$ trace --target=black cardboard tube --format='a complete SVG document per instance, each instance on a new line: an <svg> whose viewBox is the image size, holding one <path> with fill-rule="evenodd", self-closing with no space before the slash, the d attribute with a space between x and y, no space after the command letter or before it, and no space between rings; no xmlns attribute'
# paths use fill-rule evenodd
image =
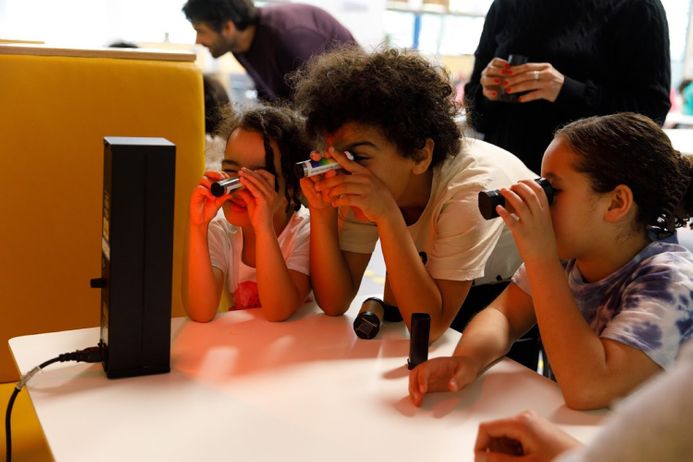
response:
<svg viewBox="0 0 693 462"><path fill-rule="evenodd" d="M407 361L409 371L414 368L419 364L426 361L428 357L429 338L431 318L428 313L412 313L411 324L410 348L409 357Z"/></svg>

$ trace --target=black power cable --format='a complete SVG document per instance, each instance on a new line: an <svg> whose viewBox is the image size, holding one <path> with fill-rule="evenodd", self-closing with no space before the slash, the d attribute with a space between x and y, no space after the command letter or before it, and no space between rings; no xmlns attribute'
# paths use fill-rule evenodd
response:
<svg viewBox="0 0 693 462"><path fill-rule="evenodd" d="M13 406L17 396L21 390L32 377L38 372L49 365L58 362L76 361L77 362L88 362L93 363L102 361L102 352L100 347L96 346L68 353L65 353L44 362L27 373L21 378L13 390L8 403L5 418L6 444L6 462L11 462L12 455L11 436L11 414Z"/></svg>

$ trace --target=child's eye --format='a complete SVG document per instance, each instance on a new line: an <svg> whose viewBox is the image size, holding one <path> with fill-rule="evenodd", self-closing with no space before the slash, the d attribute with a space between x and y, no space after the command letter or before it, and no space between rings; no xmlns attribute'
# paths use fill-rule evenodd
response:
<svg viewBox="0 0 693 462"><path fill-rule="evenodd" d="M231 176L238 176L238 171L236 170L230 170L224 169L223 172Z"/></svg>
<svg viewBox="0 0 693 462"><path fill-rule="evenodd" d="M353 159L355 162L360 163L368 159L367 157L352 153Z"/></svg>

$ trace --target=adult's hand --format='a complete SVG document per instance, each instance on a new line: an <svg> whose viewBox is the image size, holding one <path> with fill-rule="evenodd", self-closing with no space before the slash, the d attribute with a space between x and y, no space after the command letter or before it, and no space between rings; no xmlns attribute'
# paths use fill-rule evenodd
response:
<svg viewBox="0 0 693 462"><path fill-rule="evenodd" d="M523 103L543 99L554 103L559 94L565 80L565 76L558 71L549 63L527 63L525 64L504 68L501 72L503 77L502 84L507 94L526 93L518 97L518 102Z"/></svg>
<svg viewBox="0 0 693 462"><path fill-rule="evenodd" d="M510 68L508 61L500 58L493 58L484 69L481 74L480 81L482 88L483 95L488 99L492 101L496 101L500 99L501 87L507 74L503 73Z"/></svg>

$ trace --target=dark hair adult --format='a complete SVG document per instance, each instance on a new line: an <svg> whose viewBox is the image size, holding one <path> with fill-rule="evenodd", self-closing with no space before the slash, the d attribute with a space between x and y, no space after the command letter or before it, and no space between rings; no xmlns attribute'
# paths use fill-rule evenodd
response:
<svg viewBox="0 0 693 462"><path fill-rule="evenodd" d="M196 31L196 43L205 46L213 57L217 58L230 52L252 79L259 99L272 102L280 100L287 101L291 99L291 92L285 77L312 57L344 44L356 44L353 36L341 23L326 11L316 6L297 3L285 3L255 8L250 0L189 0L182 9Z"/></svg>
<svg viewBox="0 0 693 462"><path fill-rule="evenodd" d="M588 175L595 191L602 194L611 191L619 184L626 184L633 192L634 200L637 205L637 223L651 232L651 238L660 238L673 233L676 227L683 226L688 218L693 216L693 189L690 184L693 173L693 161L674 149L667 135L650 118L634 113L623 113L609 116L587 118L572 123L556 131L556 137L566 138L580 159L576 169Z"/></svg>
<svg viewBox="0 0 693 462"><path fill-rule="evenodd" d="M454 119L457 110L451 97L452 90L447 73L441 68L433 66L419 54L391 49L369 54L357 47L326 55L292 76L295 86L294 103L307 117L307 130L313 135L332 132L346 122L358 122L378 127L393 142L403 156L416 158L416 154L424 145L427 139L432 139L434 143L432 166L438 165L448 157L457 155L461 145L461 132Z"/></svg>
<svg viewBox="0 0 693 462"><path fill-rule="evenodd" d="M254 24L257 20L257 10L251 0L188 0L182 9L187 19L191 22L199 22L208 24L214 31L221 32L224 24L228 21L232 21L238 30L244 30L250 25Z"/></svg>

